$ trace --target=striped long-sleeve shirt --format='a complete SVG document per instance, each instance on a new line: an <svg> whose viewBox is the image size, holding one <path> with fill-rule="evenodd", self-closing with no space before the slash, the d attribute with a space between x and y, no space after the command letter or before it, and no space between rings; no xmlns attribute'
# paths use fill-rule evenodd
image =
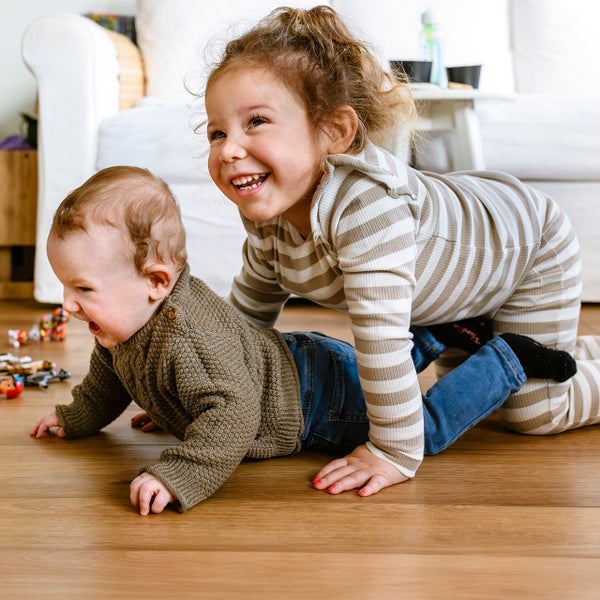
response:
<svg viewBox="0 0 600 600"><path fill-rule="evenodd" d="M509 175L493 172L462 173L443 176L415 171L370 143L360 155L330 155L326 171L311 204L311 235L305 239L282 216L260 223L243 220L248 234L244 249L244 265L232 288L231 301L259 326L272 326L290 293L349 312L361 381L370 416L370 451L392 461L406 476L413 476L423 457L423 426L421 393L411 357L410 323L428 325L479 315L492 315L507 299L531 267L541 242L545 223L553 202Z"/></svg>

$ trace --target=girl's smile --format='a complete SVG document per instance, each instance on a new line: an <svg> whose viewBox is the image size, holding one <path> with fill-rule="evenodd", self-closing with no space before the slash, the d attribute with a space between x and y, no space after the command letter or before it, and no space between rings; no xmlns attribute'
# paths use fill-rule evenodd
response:
<svg viewBox="0 0 600 600"><path fill-rule="evenodd" d="M260 187L268 177L268 173L262 173L249 176L243 176L235 178L230 182L241 192L249 190L254 190Z"/></svg>

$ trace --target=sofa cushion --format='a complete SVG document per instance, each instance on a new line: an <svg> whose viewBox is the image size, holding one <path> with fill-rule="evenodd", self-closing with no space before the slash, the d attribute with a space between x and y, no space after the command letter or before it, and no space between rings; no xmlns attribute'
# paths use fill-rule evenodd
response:
<svg viewBox="0 0 600 600"><path fill-rule="evenodd" d="M584 97L540 94L518 94L502 99L485 99L477 101L476 106L481 132L486 167L505 171L523 179L599 181L600 177L600 104Z"/></svg>
<svg viewBox="0 0 600 600"><path fill-rule="evenodd" d="M222 43L241 31L247 29L275 8L282 5L281 0L220 0L216 2L203 2L195 0L137 0L136 11L136 22L137 40L144 59L147 82L146 95L159 97L170 103L179 103L190 99L189 87L196 93L203 88L202 79L207 51L209 62L213 48L218 50ZM292 0L285 5L305 7L329 3L326 1L304 0Z"/></svg>
<svg viewBox="0 0 600 600"><path fill-rule="evenodd" d="M166 181L195 181L200 174L206 173L206 154L209 146L204 134L194 132L196 123L201 119L191 110L184 105L172 106L154 98L143 98L135 108L119 112L103 121L100 127L99 143L96 168L100 169L111 165L126 164L147 168Z"/></svg>
<svg viewBox="0 0 600 600"><path fill-rule="evenodd" d="M518 92L532 93L600 95L600 39L597 26L600 22L600 3L587 0L513 0L511 13L516 84Z"/></svg>
<svg viewBox="0 0 600 600"><path fill-rule="evenodd" d="M581 246L583 283L582 302L600 302L600 270L598 266L598 256L600 256L600 204L600 186L599 182L585 181L581 182L569 181L561 181L533 180L527 182L528 184L553 198L564 209L571 221Z"/></svg>
<svg viewBox="0 0 600 600"><path fill-rule="evenodd" d="M204 134L193 133L199 117L185 107L168 106L147 98L142 105L119 113L102 123L96 168L100 169L114 165L129 165L147 168L166 181L179 203L188 241L188 255L191 272L202 279L219 294L225 296L229 291L233 277L241 270L241 250L245 234L236 206L221 193L208 174L207 165L208 144Z"/></svg>
<svg viewBox="0 0 600 600"><path fill-rule="evenodd" d="M521 179L580 181L600 181L600 104L585 97L548 95L544 94L513 94L484 97L475 102L486 168L508 172ZM445 172L455 170L452 160L450 132L424 132L417 140L416 166L424 171Z"/></svg>

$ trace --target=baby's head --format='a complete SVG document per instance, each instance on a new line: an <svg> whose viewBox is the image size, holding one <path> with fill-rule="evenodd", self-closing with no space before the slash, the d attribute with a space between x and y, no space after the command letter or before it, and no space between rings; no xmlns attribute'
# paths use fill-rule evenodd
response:
<svg viewBox="0 0 600 600"><path fill-rule="evenodd" d="M400 83L384 70L367 45L353 36L337 13L329 7L319 6L308 10L283 7L276 9L245 34L227 44L220 62L214 67L207 81L206 90L224 73L236 69L266 69L279 79L304 106L315 129L322 129L333 112L341 106L350 106L358 116L358 127L355 138L347 152L353 154L361 151L367 138L382 145L397 133L400 127L415 118L415 108L406 83Z"/></svg>
<svg viewBox="0 0 600 600"><path fill-rule="evenodd" d="M127 340L151 319L175 285L186 262L185 235L178 206L166 184L146 170L132 167L111 167L97 173L66 197L56 211L47 243L48 260L64 289L64 308L76 318L88 323L89 329L100 345L109 348Z"/></svg>
<svg viewBox="0 0 600 600"><path fill-rule="evenodd" d="M163 263L171 266L176 274L181 270L187 261L185 232L178 205L166 183L145 169L126 166L114 166L99 171L67 196L56 210L49 235L62 240L74 231L86 231L91 224L105 226L121 230L131 242L132 258L139 273L143 273L147 263Z"/></svg>

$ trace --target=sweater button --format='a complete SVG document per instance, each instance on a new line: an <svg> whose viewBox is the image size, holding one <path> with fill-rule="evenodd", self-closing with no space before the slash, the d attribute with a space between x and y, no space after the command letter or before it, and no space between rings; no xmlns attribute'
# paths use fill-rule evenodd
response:
<svg viewBox="0 0 600 600"><path fill-rule="evenodd" d="M177 312L175 308L173 308L168 311L168 318L171 320L175 319Z"/></svg>

